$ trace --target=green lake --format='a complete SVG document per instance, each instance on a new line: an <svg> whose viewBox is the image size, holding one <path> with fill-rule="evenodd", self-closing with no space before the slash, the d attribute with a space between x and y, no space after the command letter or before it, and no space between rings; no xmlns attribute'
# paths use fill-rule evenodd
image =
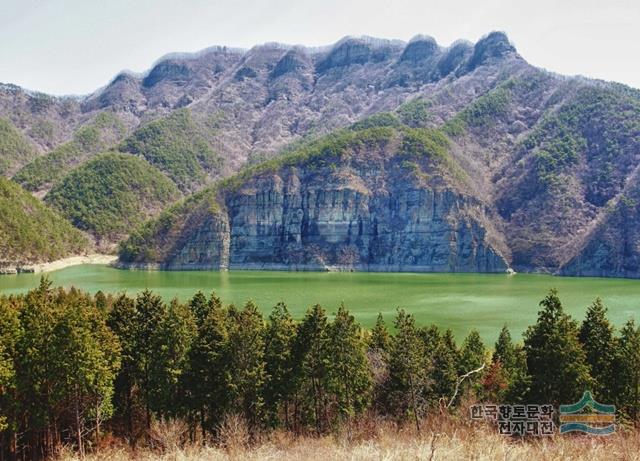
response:
<svg viewBox="0 0 640 461"><path fill-rule="evenodd" d="M112 293L126 292L131 295L147 288L158 293L168 300L174 297L185 301L198 290L209 292L213 290L227 303L243 304L247 299L254 299L266 314L276 302L285 301L295 318L300 318L311 304L319 303L330 312L334 312L340 302L344 303L364 326L372 326L378 313L382 312L390 326L398 306L415 315L418 325L434 323L445 328L451 328L459 339L475 327L489 344L493 343L502 325L507 324L516 338L536 319L539 302L551 287L557 288L566 310L577 319L582 321L586 307L599 295L609 310L609 317L617 326L633 316L640 321L640 280L560 277L529 274L504 275L498 274L334 273L316 272L218 271L196 272L156 272L120 270L100 265L79 265L47 274L55 285L75 286L90 292L102 291ZM24 292L39 284L40 274L0 275L0 293L8 294Z"/></svg>

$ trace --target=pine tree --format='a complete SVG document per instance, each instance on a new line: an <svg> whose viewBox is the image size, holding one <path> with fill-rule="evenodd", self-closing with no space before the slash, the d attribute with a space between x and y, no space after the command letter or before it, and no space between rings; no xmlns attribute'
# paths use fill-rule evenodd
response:
<svg viewBox="0 0 640 461"><path fill-rule="evenodd" d="M328 350L327 318L324 309L317 304L308 310L303 321L299 324L293 351L295 384L294 420L296 427L303 425L313 425L319 435L328 425L327 401L328 385L328 369L329 365Z"/></svg>
<svg viewBox="0 0 640 461"><path fill-rule="evenodd" d="M184 377L185 387L188 391L187 398L194 418L198 418L202 434L204 440L207 432L215 432L229 406L229 396L230 392L228 370L230 365L226 362L228 357L228 312L213 294L207 304L207 312L198 330L197 336L193 342L188 355L188 365Z"/></svg>
<svg viewBox="0 0 640 461"><path fill-rule="evenodd" d="M189 307L195 320L197 326L200 327L204 322L208 313L209 309L209 304L205 295L202 291L198 291L191 299L189 302Z"/></svg>
<svg viewBox="0 0 640 461"><path fill-rule="evenodd" d="M279 414L283 414L284 423L285 427L290 428L289 412L291 396L293 392L293 366L292 351L296 336L296 325L284 303L280 302L274 307L269 319L265 334L265 356L267 380L265 384L265 404L270 424L275 427L279 422Z"/></svg>
<svg viewBox="0 0 640 461"><path fill-rule="evenodd" d="M458 379L460 382L459 395L465 390L469 390L478 396L481 390L480 382L482 381L485 369L481 369L486 365L486 350L481 338L477 330L472 330L465 339L461 348L458 365ZM477 370L480 370L470 375L467 374ZM462 380L465 375L469 375L466 379Z"/></svg>
<svg viewBox="0 0 640 461"><path fill-rule="evenodd" d="M597 298L587 311L586 317L579 332L579 338L586 354L586 360L589 366L591 376L593 380L593 391L597 400L608 402L614 398L613 392L615 384L613 367L615 360L616 346L613 328L606 316L607 311L600 298Z"/></svg>
<svg viewBox="0 0 640 461"><path fill-rule="evenodd" d="M540 304L542 308L539 312L537 323L529 328L524 334L524 343L527 359L527 368L532 380L529 395L530 402L548 402L556 405L564 403L569 403L577 401L583 393L591 387L591 381L584 351L578 339L578 326L564 311L556 290L552 289L544 300Z"/></svg>
<svg viewBox="0 0 640 461"><path fill-rule="evenodd" d="M329 373L329 389L337 406L339 415L344 418L349 418L362 411L369 404L372 381L365 352L366 348L359 326L343 304L341 304L332 323L329 327L328 333Z"/></svg>
<svg viewBox="0 0 640 461"><path fill-rule="evenodd" d="M15 388L15 372L12 361L12 355L10 351L10 345L7 344L4 337L0 337L0 401L2 404L0 407L0 434L8 427L8 417L9 419L8 409L11 402L7 399L11 393L10 389ZM0 319L0 325L4 326L4 319ZM0 309L0 316L6 314Z"/></svg>
<svg viewBox="0 0 640 461"><path fill-rule="evenodd" d="M188 353L196 333L196 326L191 309L174 299L170 304L153 337L153 349L155 353L155 359L150 363L151 387L151 407L155 413L162 417L175 417L182 416L186 411L187 404L182 383L182 375L187 366Z"/></svg>
<svg viewBox="0 0 640 461"><path fill-rule="evenodd" d="M371 336L369 342L369 349L383 353L388 355L390 348L391 338L383 318L382 313L379 313L377 317L376 323L373 328L371 332Z"/></svg>
<svg viewBox="0 0 640 461"><path fill-rule="evenodd" d="M120 347L113 333L107 327L104 312L96 308L91 298L72 289L68 294L60 294L61 302L59 317L54 328L51 348L57 359L53 367L60 383L59 396L71 412L74 423L74 436L80 456L84 457L84 433L88 430L87 425L89 418L96 422L94 432L99 435L100 420L111 415L111 399L113 391L113 381L120 363Z"/></svg>
<svg viewBox="0 0 640 461"><path fill-rule="evenodd" d="M459 352L452 331L448 329L442 335L436 326L431 326L427 331L427 339L428 355L432 364L430 374L432 394L431 402L434 404L442 399L448 401L454 393L458 377L457 369L459 361Z"/></svg>
<svg viewBox="0 0 640 461"><path fill-rule="evenodd" d="M136 297L135 306L135 314L132 320L134 324L135 345L134 356L137 366L135 379L141 390L141 395L145 411L145 423L147 430L151 428L151 417L156 405L154 398L160 391L159 387L160 382L154 372L157 366L158 352L157 348L159 332L167 314L167 307L161 298L146 289Z"/></svg>
<svg viewBox="0 0 640 461"><path fill-rule="evenodd" d="M24 456L32 458L51 455L59 443L53 424L55 415L53 409L62 406L62 402L59 398L61 382L57 376L55 366L61 357L56 357L53 347L54 331L58 316L56 305L56 297L49 280L43 277L38 288L32 290L24 297L19 316L21 325L24 332L18 340L15 365L16 381L20 396L20 411L24 417L24 427L28 432L27 437L31 440Z"/></svg>
<svg viewBox="0 0 640 461"><path fill-rule="evenodd" d="M634 421L638 421L640 417L640 328L637 328L633 320L628 320L621 330L617 348L616 367L616 372L615 376L616 384L614 396L614 401L619 408Z"/></svg>
<svg viewBox="0 0 640 461"><path fill-rule="evenodd" d="M501 330L497 341L494 348L494 352L492 356L492 362L500 362L504 370L514 369L516 361L515 346L513 343L512 338L507 326L505 325Z"/></svg>
<svg viewBox="0 0 640 461"><path fill-rule="evenodd" d="M103 292L99 290L94 296L94 301L96 308L104 312L106 312L108 308L110 300Z"/></svg>
<svg viewBox="0 0 640 461"><path fill-rule="evenodd" d="M477 369L486 363L486 350L481 338L477 330L472 330L465 339L461 348L458 369L459 374L461 375L469 371Z"/></svg>
<svg viewBox="0 0 640 461"><path fill-rule="evenodd" d="M390 401L397 414L409 417L413 419L418 432L420 432L420 419L425 410L428 396L429 376L430 366L424 345L415 326L415 321L412 315L408 314L403 309L398 309L395 325L396 333L393 339L389 361L390 377Z"/></svg>
<svg viewBox="0 0 640 461"><path fill-rule="evenodd" d="M522 403L529 391L530 382L530 378L527 371L526 359L526 355L521 345L515 345L512 340L508 327L504 326L499 335L492 358L492 364L500 363L500 370L506 382L506 388L496 395L497 399L504 403ZM500 376L495 378L499 380Z"/></svg>
<svg viewBox="0 0 640 461"><path fill-rule="evenodd" d="M264 353L264 320L256 304L249 300L241 311L234 310L230 315L227 364L230 381L232 408L238 409L251 428L255 428L262 422L264 406L262 391L266 379Z"/></svg>
<svg viewBox="0 0 640 461"><path fill-rule="evenodd" d="M121 366L114 383L114 402L116 418L122 421L126 427L125 434L134 444L136 431L134 424L136 378L138 369L135 319L136 315L135 301L123 294L116 298L108 315L107 324L117 337L121 348Z"/></svg>
<svg viewBox="0 0 640 461"><path fill-rule="evenodd" d="M391 348L392 339L390 335L381 313L379 313L374 327L368 339L368 345L367 356L370 372L373 382L372 399L374 408L380 413L386 412L388 403L387 398L387 389L389 378L389 355Z"/></svg>
<svg viewBox="0 0 640 461"><path fill-rule="evenodd" d="M18 413L20 408L18 394L15 365L17 350L17 345L23 333L19 319L19 309L17 300L1 296L0 301L0 457L5 446L9 456L15 455L17 448L17 434L19 422Z"/></svg>

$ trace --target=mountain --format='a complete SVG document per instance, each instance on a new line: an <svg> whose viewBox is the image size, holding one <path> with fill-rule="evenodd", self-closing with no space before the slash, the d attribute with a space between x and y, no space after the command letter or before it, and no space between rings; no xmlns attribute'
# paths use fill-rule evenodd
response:
<svg viewBox="0 0 640 461"><path fill-rule="evenodd" d="M88 239L63 218L16 184L0 177L0 246L0 270L10 266L47 262L83 252L88 248Z"/></svg>
<svg viewBox="0 0 640 461"><path fill-rule="evenodd" d="M489 62L510 57L509 66L526 66L503 34L495 33L484 39L476 52L472 44L463 41L444 49L428 37L417 37L410 43L368 38L345 38L331 47L317 49L277 44L260 45L248 50L213 47L194 54L170 55L161 59L143 76L124 72L118 75L105 87L88 96L59 98L27 91L13 85L0 85L0 115L11 121L44 155L53 148L74 140L75 134L84 126L91 125L99 114L106 112L116 115L127 130L119 135L120 141L132 131L154 120L168 117L174 112L188 107L192 124L198 125L210 148L224 160L223 176L235 172L249 160L257 160L275 155L291 142L313 135L322 135L378 112L392 110L405 101L423 93L440 93L450 83L482 66L486 73L471 94L458 94L456 106L462 105L493 86L498 75L486 71Z"/></svg>
<svg viewBox="0 0 640 461"><path fill-rule="evenodd" d="M94 155L107 149L126 134L126 128L121 119L112 112L107 111L98 114L87 124L79 128L74 134L72 140L58 146L45 155L37 158L23 167L12 178L26 189L39 195L43 195L64 178L70 170L88 160Z"/></svg>
<svg viewBox="0 0 640 461"><path fill-rule="evenodd" d="M143 159L163 172L188 197L136 231L123 246L122 263L187 268L223 267L350 268L373 270L505 270L639 277L636 197L640 134L640 92L624 85L550 73L527 64L503 33L492 32L474 44L459 41L446 48L421 35L408 42L348 37L330 47L317 49L268 43L245 51L216 46L196 54L165 56L144 75L122 73L106 86L85 98L53 98L7 85L0 87L0 116L9 121L39 157L16 174L15 179L41 195L100 152L104 146L83 148L58 163L56 151L76 142L77 135L106 113L120 121L122 130L109 129L112 148ZM419 171L402 155L422 150L402 148L410 130L437 135L451 171L447 173L435 163L418 163ZM345 158L332 161L333 147L312 157L327 157L326 164L310 166L303 154L338 139ZM29 182L27 173L40 163L64 165L62 177ZM387 142L351 146L346 138L363 135L373 129L393 132ZM402 241L382 240L377 226L392 235L403 235Z"/></svg>
<svg viewBox="0 0 640 461"><path fill-rule="evenodd" d="M211 118L208 123L200 125L192 116L188 109L179 109L166 117L149 122L138 129L120 145L120 150L141 156L166 174L184 191L196 189L203 186L218 176L222 162L221 158L213 149L207 135L215 130L215 118Z"/></svg>

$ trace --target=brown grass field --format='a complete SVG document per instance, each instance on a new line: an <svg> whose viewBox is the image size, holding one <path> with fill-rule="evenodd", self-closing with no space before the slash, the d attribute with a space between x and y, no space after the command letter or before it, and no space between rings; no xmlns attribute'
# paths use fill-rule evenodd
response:
<svg viewBox="0 0 640 461"><path fill-rule="evenodd" d="M473 423L466 419L449 416L437 416L424 420L419 434L413 426L398 426L390 422L363 419L359 423L348 425L336 434L318 437L312 436L295 437L285 431L273 431L252 441L242 421L231 419L221 431L219 443L214 447L183 443L186 426L179 423L155 424L150 436L154 448L139 448L134 450L116 439L105 437L102 448L86 455L87 461L152 460L172 461L221 460L331 461L354 460L484 460L640 460L640 433L634 430L622 429L610 436L565 435L522 439L499 435L495 427L481 423ZM68 461L80 459L72 450L62 450L57 461Z"/></svg>

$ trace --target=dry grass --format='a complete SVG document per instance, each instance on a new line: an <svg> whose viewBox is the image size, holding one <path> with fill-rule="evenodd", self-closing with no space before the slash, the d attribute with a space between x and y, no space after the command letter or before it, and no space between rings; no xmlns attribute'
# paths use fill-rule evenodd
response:
<svg viewBox="0 0 640 461"><path fill-rule="evenodd" d="M228 421L223 430L223 443L216 447L205 447L189 445L178 446L175 442L176 427L154 428L156 440L165 429L170 442L157 443L168 448L155 450L141 449L133 451L123 445L112 445L86 457L88 461L150 460L173 461L272 460L276 461L311 460L332 461L361 460L389 461L394 460L492 460L640 460L640 434L634 431L622 432L607 437L561 436L524 440L514 439L497 434L494 427L467 424L450 417L437 417L425 422L420 435L411 427L399 428L392 423L368 420L346 426L338 434L320 437L293 437L289 433L277 431L262 436L259 441L251 444L242 421L235 419ZM78 458L70 451L64 451L58 461L70 461Z"/></svg>

